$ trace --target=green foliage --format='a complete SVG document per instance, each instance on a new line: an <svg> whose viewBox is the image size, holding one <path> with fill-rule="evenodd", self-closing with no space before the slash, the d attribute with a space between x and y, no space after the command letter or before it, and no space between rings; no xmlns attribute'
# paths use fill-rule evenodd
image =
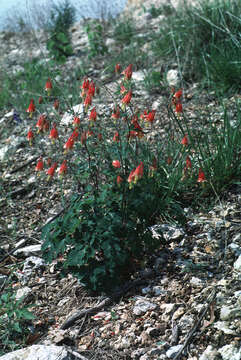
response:
<svg viewBox="0 0 241 360"><path fill-rule="evenodd" d="M163 79L163 78L160 71L150 71L147 73L146 74L143 82L145 87L149 93L162 91L161 90L161 83Z"/></svg>
<svg viewBox="0 0 241 360"><path fill-rule="evenodd" d="M116 41L120 43L125 43L123 44L127 45L131 43L136 32L136 31L133 20L129 19L125 20L127 21L118 21L115 26L114 28L113 35Z"/></svg>
<svg viewBox="0 0 241 360"><path fill-rule="evenodd" d="M96 20L93 20L86 25L85 28L86 33L87 33L89 45L88 57L91 58L95 57L99 55L103 55L108 52L107 46L105 45L104 40L103 28L101 24Z"/></svg>
<svg viewBox="0 0 241 360"><path fill-rule="evenodd" d="M179 71L183 74L184 79L188 81L196 81L205 80L205 84L224 91L231 89L240 89L240 79L241 68L239 60L241 56L241 45L240 41L241 25L240 17L236 16L239 12L239 3L235 0L215 0L209 1L205 0L200 2L197 6L190 5L180 6L174 14L169 16L162 24L160 31L154 43L154 51L156 56L160 56L167 61L173 60L178 61L180 67Z"/></svg>
<svg viewBox="0 0 241 360"><path fill-rule="evenodd" d="M6 289L6 291L0 297L0 355L3 355L8 352L20 348L19 342L15 340L23 339L28 334L28 330L26 328L26 323L29 321L34 319L34 316L28 309L29 306L23 306L23 297L17 300L14 292L10 289Z"/></svg>
<svg viewBox="0 0 241 360"><path fill-rule="evenodd" d="M156 7L152 4L150 9L148 10L152 17L155 18L156 18L161 15L168 16L172 14L173 14L174 10L173 6L170 4L163 4L159 7L158 8Z"/></svg>
<svg viewBox="0 0 241 360"><path fill-rule="evenodd" d="M75 8L70 4L68 0L64 0L66 1L62 4L55 5L51 12L50 19L49 28L49 32L50 36L47 42L47 48L56 61L61 62L65 62L66 58L72 55L73 51L70 38L69 31L70 26L74 23L75 17Z"/></svg>

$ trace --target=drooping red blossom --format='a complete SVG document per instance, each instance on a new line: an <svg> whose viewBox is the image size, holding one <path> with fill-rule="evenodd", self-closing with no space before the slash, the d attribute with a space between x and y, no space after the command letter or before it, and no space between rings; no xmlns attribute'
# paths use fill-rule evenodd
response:
<svg viewBox="0 0 241 360"><path fill-rule="evenodd" d="M117 177L117 184L120 185L123 180L121 176L119 174Z"/></svg>
<svg viewBox="0 0 241 360"><path fill-rule="evenodd" d="M43 103L43 97L41 95L38 100L38 103L41 104Z"/></svg>
<svg viewBox="0 0 241 360"><path fill-rule="evenodd" d="M93 81L94 80L92 80L89 85L87 96L88 94L93 97L95 96L95 85Z"/></svg>
<svg viewBox="0 0 241 360"><path fill-rule="evenodd" d="M175 92L173 96L174 98L179 100L182 96L182 89L180 89L176 92Z"/></svg>
<svg viewBox="0 0 241 360"><path fill-rule="evenodd" d="M59 100L57 99L55 99L53 106L55 110L58 110L59 108Z"/></svg>
<svg viewBox="0 0 241 360"><path fill-rule="evenodd" d="M27 138L29 141L30 146L32 146L32 141L34 137L34 134L31 127L30 126L28 133L27 134Z"/></svg>
<svg viewBox="0 0 241 360"><path fill-rule="evenodd" d="M181 103L177 103L176 106L175 110L177 114L179 114L183 112L182 104Z"/></svg>
<svg viewBox="0 0 241 360"><path fill-rule="evenodd" d="M39 171L38 172L42 171L44 167L44 163L42 157L40 157L35 168L35 171Z"/></svg>
<svg viewBox="0 0 241 360"><path fill-rule="evenodd" d="M204 173L202 169L200 167L199 170L197 182L202 182L206 181L206 178Z"/></svg>
<svg viewBox="0 0 241 360"><path fill-rule="evenodd" d="M29 116L31 119L33 112L35 112L35 106L33 98L32 100L31 98L30 103L28 109L25 111L29 113Z"/></svg>
<svg viewBox="0 0 241 360"><path fill-rule="evenodd" d="M89 116L89 120L92 121L96 121L97 115L95 106L91 111Z"/></svg>
<svg viewBox="0 0 241 360"><path fill-rule="evenodd" d="M113 112L111 116L112 118L117 119L120 117L120 112L118 104L115 108L114 106Z"/></svg>
<svg viewBox="0 0 241 360"><path fill-rule="evenodd" d="M113 139L114 142L119 142L120 141L119 134L118 132L115 132Z"/></svg>
<svg viewBox="0 0 241 360"><path fill-rule="evenodd" d="M67 162L68 161L64 160L59 169L59 175L62 176L65 174L66 174L67 170Z"/></svg>
<svg viewBox="0 0 241 360"><path fill-rule="evenodd" d="M182 145L187 146L189 142L188 143L188 139L187 134L185 134L181 142Z"/></svg>
<svg viewBox="0 0 241 360"><path fill-rule="evenodd" d="M83 82L82 86L79 87L82 88L81 96L84 97L85 97L89 88L89 80L86 76L83 81Z"/></svg>
<svg viewBox="0 0 241 360"><path fill-rule="evenodd" d="M146 113L145 120L148 121L149 123L153 123L155 117L156 111L157 110L151 110L147 115Z"/></svg>
<svg viewBox="0 0 241 360"><path fill-rule="evenodd" d="M135 169L133 169L130 173L127 181L131 184L133 181L134 183L135 178L135 174L133 173L135 173Z"/></svg>
<svg viewBox="0 0 241 360"><path fill-rule="evenodd" d="M57 163L55 162L46 172L46 174L48 175L48 179L49 181L52 177L53 178L55 171L57 167Z"/></svg>
<svg viewBox="0 0 241 360"><path fill-rule="evenodd" d="M132 76L132 72L133 64L129 64L126 69L121 73L124 74L125 78L125 80L130 80Z"/></svg>
<svg viewBox="0 0 241 360"><path fill-rule="evenodd" d="M37 131L38 133L43 131L44 129L44 125L46 121L46 116L45 114L41 114L38 119L38 120L36 124L37 129L38 127L38 131Z"/></svg>
<svg viewBox="0 0 241 360"><path fill-rule="evenodd" d="M74 125L79 126L80 124L80 118L77 116L75 116L73 122Z"/></svg>
<svg viewBox="0 0 241 360"><path fill-rule="evenodd" d="M45 85L45 91L47 91L48 96L50 96L52 88L52 83L50 78L49 77Z"/></svg>
<svg viewBox="0 0 241 360"><path fill-rule="evenodd" d="M54 122L53 127L50 132L49 137L52 141L53 144L55 141L58 137L58 132L56 126L56 122L55 124Z"/></svg>
<svg viewBox="0 0 241 360"><path fill-rule="evenodd" d="M129 104L131 100L132 96L132 91L130 90L124 97L122 100L122 103L125 105Z"/></svg>
<svg viewBox="0 0 241 360"><path fill-rule="evenodd" d="M132 139L138 137L138 132L133 130L129 131L129 132L127 136L127 139Z"/></svg>
<svg viewBox="0 0 241 360"><path fill-rule="evenodd" d="M74 145L74 138L71 136L70 136L67 141L64 145L65 153L72 149Z"/></svg>
<svg viewBox="0 0 241 360"><path fill-rule="evenodd" d="M192 167L192 165L191 160L189 156L187 156L186 159L186 167L187 169L191 169Z"/></svg>
<svg viewBox="0 0 241 360"><path fill-rule="evenodd" d="M119 74L121 69L121 66L118 62L115 66L115 73L118 74Z"/></svg>
<svg viewBox="0 0 241 360"><path fill-rule="evenodd" d="M120 93L123 94L127 93L128 91L122 83L120 86Z"/></svg>
<svg viewBox="0 0 241 360"><path fill-rule="evenodd" d="M89 94L87 94L84 101L85 111L87 112L89 105L93 104L92 103L92 96Z"/></svg>
<svg viewBox="0 0 241 360"><path fill-rule="evenodd" d="M140 163L137 167L136 169L132 170L128 178L128 182L129 182L131 186L132 183L136 184L136 183L143 175L144 170L144 166L143 162L140 162Z"/></svg>
<svg viewBox="0 0 241 360"><path fill-rule="evenodd" d="M112 165L116 168L120 168L121 166L120 161L118 160L113 160Z"/></svg>

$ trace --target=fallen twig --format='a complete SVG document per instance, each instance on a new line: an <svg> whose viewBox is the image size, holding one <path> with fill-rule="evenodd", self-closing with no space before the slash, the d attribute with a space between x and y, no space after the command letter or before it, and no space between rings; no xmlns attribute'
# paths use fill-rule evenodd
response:
<svg viewBox="0 0 241 360"><path fill-rule="evenodd" d="M216 290L215 287L209 297L208 302L204 309L202 311L200 316L198 320L191 330L189 332L187 335L182 348L181 348L173 359L174 360L178 360L180 356L189 343L193 336L196 331L200 325L210 306L213 302L216 294Z"/></svg>

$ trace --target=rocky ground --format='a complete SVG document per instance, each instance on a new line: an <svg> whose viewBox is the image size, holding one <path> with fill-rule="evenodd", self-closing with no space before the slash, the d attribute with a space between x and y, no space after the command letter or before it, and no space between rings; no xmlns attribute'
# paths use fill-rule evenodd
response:
<svg viewBox="0 0 241 360"><path fill-rule="evenodd" d="M136 359L237 360L241 359L241 191L240 184L234 185L208 210L197 213L189 208L185 208L187 223L184 228L164 223L156 224L153 228L153 236L164 235L165 242L150 258L146 259L143 269L134 275L116 298L94 297L87 293L77 280L71 277L61 279L55 262L47 266L41 258L41 226L62 210L61 194L57 180L50 186L41 182L32 172L38 154L26 146L25 132L27 119L17 125L13 118L13 109L1 110L1 133L0 166L1 183L0 206L1 211L0 228L1 245L0 260L0 285L2 289L10 273L10 268L16 267L12 282L17 291L17 297L24 295L26 304L35 304L32 310L36 317L31 326L31 333L26 340L26 345L39 344L34 350L44 360L49 353L55 359L66 359L66 348L73 359ZM46 59L48 54L45 48L45 33L30 34L24 38L18 35L5 32L0 34L1 48L0 65L10 74L19 71L26 60L36 57ZM184 99L185 110L191 124L195 125L197 119L196 110L199 105L199 121L205 121L206 111L213 113L213 120L217 122L222 111L212 95L198 92L198 84L189 84ZM132 74L137 86L134 99L137 103L157 109L157 122L160 131L169 126L166 107L169 94L157 92L150 95L142 88L143 72L139 70ZM60 68L67 80L71 70L78 66L82 56L86 55L88 39L80 23L72 27L72 38L75 54ZM92 76L98 77L110 89L115 83L100 71L106 59L102 59L101 63L93 65ZM150 31L156 28L157 19L151 19L146 12L142 17L137 19L139 30L146 29L147 22ZM115 51L115 43L110 32L106 41ZM72 190L67 180L63 185L66 197ZM232 112L232 101L238 100L239 94L228 100ZM173 63L174 80L168 82L175 81L176 71ZM11 353L1 359L11 359ZM105 102L112 102L105 94Z"/></svg>

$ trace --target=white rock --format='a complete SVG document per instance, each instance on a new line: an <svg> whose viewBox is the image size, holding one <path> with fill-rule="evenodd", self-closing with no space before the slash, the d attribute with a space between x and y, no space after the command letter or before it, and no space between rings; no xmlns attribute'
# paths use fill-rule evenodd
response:
<svg viewBox="0 0 241 360"><path fill-rule="evenodd" d="M167 294L167 291L165 290L160 286L154 286L152 290L153 290L153 294L156 296L158 296L162 294L164 295Z"/></svg>
<svg viewBox="0 0 241 360"><path fill-rule="evenodd" d="M39 255L41 252L41 245L32 245L28 246L18 249L14 252L14 255L22 255L26 257L28 257L32 255Z"/></svg>
<svg viewBox="0 0 241 360"><path fill-rule="evenodd" d="M141 292L143 292L141 293L145 295L151 292L151 288L149 285L148 287L142 288Z"/></svg>
<svg viewBox="0 0 241 360"><path fill-rule="evenodd" d="M143 81L145 77L145 75L143 71L135 71L137 72L133 72L132 77L133 80L136 81Z"/></svg>
<svg viewBox="0 0 241 360"><path fill-rule="evenodd" d="M193 286L199 287L203 285L203 281L201 279L194 277L192 277L190 281L190 284Z"/></svg>
<svg viewBox="0 0 241 360"><path fill-rule="evenodd" d="M222 331L224 334L231 335L237 335L235 331L229 328L229 322L223 321L218 321L214 323L213 326L215 328Z"/></svg>
<svg viewBox="0 0 241 360"><path fill-rule="evenodd" d="M241 360L241 348L237 348L232 344L228 345L226 345L219 349L218 351L221 355L223 360Z"/></svg>
<svg viewBox="0 0 241 360"><path fill-rule="evenodd" d="M75 105L72 110L73 111L72 113L66 112L63 116L60 122L61 125L67 125L72 124L74 117L73 113L74 114L76 115L74 116L78 116L84 113L84 107L82 103L81 104Z"/></svg>
<svg viewBox="0 0 241 360"><path fill-rule="evenodd" d="M157 306L157 305L144 300L140 300L142 299L138 300L137 300L133 309L133 313L136 315L140 315L145 313L150 310L154 310Z"/></svg>
<svg viewBox="0 0 241 360"><path fill-rule="evenodd" d="M67 351L63 346L58 346L52 345L48 346L42 345L32 345L32 346L15 351L2 356L0 359L3 360L34 360L38 359L45 360L68 360L69 358Z"/></svg>
<svg viewBox="0 0 241 360"><path fill-rule="evenodd" d="M232 320L234 317L239 316L241 315L241 309L237 308L233 308L226 306L222 306L220 314L220 319L225 321L230 320Z"/></svg>
<svg viewBox="0 0 241 360"><path fill-rule="evenodd" d="M169 86L178 86L179 82L179 75L177 70L172 69L167 72L166 79L168 83Z"/></svg>
<svg viewBox="0 0 241 360"><path fill-rule="evenodd" d="M175 357L178 352L183 346L184 345L177 345L172 347L166 352L166 356L171 359Z"/></svg>
<svg viewBox="0 0 241 360"><path fill-rule="evenodd" d="M237 271L241 272L241 256L240 254L238 258L235 262L234 265L234 269Z"/></svg>
<svg viewBox="0 0 241 360"><path fill-rule="evenodd" d="M217 350L212 347L213 346L209 345L201 356L199 360L214 360L218 354Z"/></svg>
<svg viewBox="0 0 241 360"><path fill-rule="evenodd" d="M18 300L22 297L26 298L31 292L32 290L28 287L27 286L22 288L21 288L17 290L16 295L16 300Z"/></svg>

